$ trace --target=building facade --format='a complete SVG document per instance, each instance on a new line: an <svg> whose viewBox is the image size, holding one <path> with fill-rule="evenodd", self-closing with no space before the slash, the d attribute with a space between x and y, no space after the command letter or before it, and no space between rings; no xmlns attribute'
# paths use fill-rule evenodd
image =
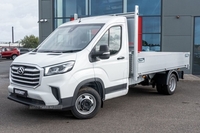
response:
<svg viewBox="0 0 200 133"><path fill-rule="evenodd" d="M134 6L139 4L139 11L142 18L142 46L143 51L156 51L179 52L191 52L191 58L190 63L191 65L189 70L185 70L186 73L192 73L190 74L200 75L200 7L199 9L200 1L198 0L39 0L39 34L40 42L44 40L51 32L61 24L68 21L72 18L74 13L78 13L78 17L84 17L101 15L110 14L132 12L134 11Z"/></svg>

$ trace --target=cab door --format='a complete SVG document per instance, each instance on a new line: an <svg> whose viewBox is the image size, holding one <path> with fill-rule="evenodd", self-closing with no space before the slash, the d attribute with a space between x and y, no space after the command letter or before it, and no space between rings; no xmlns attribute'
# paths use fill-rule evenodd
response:
<svg viewBox="0 0 200 133"><path fill-rule="evenodd" d="M105 88L105 98L107 99L115 97L126 94L128 90L127 80L128 76L128 63L127 50L123 44L122 35L123 28L123 24L121 25L115 25L109 28L100 39L97 43L95 47L94 46L95 51L99 51L100 45L108 45L110 53L110 58L108 59L99 59L93 63L95 75L95 77L100 77L101 80L103 80Z"/></svg>

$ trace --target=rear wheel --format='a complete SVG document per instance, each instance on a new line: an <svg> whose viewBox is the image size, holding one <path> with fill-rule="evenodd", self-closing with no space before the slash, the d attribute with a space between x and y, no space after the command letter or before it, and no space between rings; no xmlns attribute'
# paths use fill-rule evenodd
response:
<svg viewBox="0 0 200 133"><path fill-rule="evenodd" d="M156 87L158 93L160 94L164 94L164 85L160 84L157 84Z"/></svg>
<svg viewBox="0 0 200 133"><path fill-rule="evenodd" d="M175 74L171 74L168 80L168 81L167 85L159 84L156 85L156 90L157 88L158 93L167 95L171 95L175 92L177 85L177 78Z"/></svg>
<svg viewBox="0 0 200 133"><path fill-rule="evenodd" d="M165 86L165 94L170 95L171 95L175 92L177 85L177 78L175 74L171 74L168 81L168 85Z"/></svg>
<svg viewBox="0 0 200 133"><path fill-rule="evenodd" d="M75 104L72 108L72 110L71 110L73 114L76 118L82 119L86 119L94 117L98 112L100 108L101 103L101 99L97 91L92 88L88 87L86 87L80 90L76 99Z"/></svg>

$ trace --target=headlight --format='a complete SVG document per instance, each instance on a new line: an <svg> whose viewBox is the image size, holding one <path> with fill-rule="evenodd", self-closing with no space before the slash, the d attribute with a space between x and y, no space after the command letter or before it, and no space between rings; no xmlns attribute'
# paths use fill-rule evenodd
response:
<svg viewBox="0 0 200 133"><path fill-rule="evenodd" d="M53 75L57 74L61 74L69 71L72 70L73 67L75 62L74 61L71 61L63 63L50 66L44 68L45 70L45 76Z"/></svg>

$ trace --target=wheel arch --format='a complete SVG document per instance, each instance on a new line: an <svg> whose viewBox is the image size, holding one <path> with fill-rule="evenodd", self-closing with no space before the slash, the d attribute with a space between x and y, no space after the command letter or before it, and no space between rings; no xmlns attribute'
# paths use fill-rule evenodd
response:
<svg viewBox="0 0 200 133"><path fill-rule="evenodd" d="M168 82L172 73L173 74L176 76L177 81L179 81L179 75L177 71L175 70L170 70L169 72L168 70L167 76L166 85L168 85Z"/></svg>
<svg viewBox="0 0 200 133"><path fill-rule="evenodd" d="M99 94L101 98L102 104L103 106L103 102L105 99L105 89L104 84L102 80L98 78L90 78L92 79L87 79L79 83L76 88L74 92L72 102L72 106L76 105L75 104L76 98L78 94L79 90L80 90L85 87L90 87L96 90Z"/></svg>
<svg viewBox="0 0 200 133"><path fill-rule="evenodd" d="M163 72L159 73L156 73L154 77L154 78L156 82L156 84L160 83L158 84L168 85L168 82L170 78L170 75L173 74L176 76L177 81L179 81L179 75L177 71L175 70L171 70Z"/></svg>

